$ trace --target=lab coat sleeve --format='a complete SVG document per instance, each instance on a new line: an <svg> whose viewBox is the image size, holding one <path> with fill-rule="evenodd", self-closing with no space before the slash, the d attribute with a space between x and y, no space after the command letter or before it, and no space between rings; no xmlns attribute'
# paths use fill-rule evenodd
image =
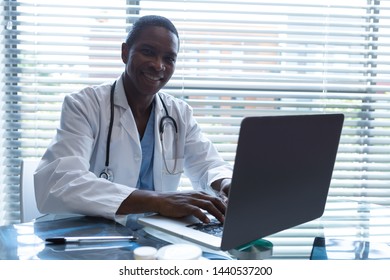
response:
<svg viewBox="0 0 390 280"><path fill-rule="evenodd" d="M83 97L79 94L67 96L64 101L62 110L60 126L54 139L43 156L34 176L34 184L38 209L43 213L74 213L86 215L99 216L111 219L116 219L115 213L122 202L134 189L124 185L112 183L104 179L99 178L93 173L89 171L91 155L99 129L98 124L100 115L99 102L92 95Z"/></svg>
<svg viewBox="0 0 390 280"><path fill-rule="evenodd" d="M212 182L224 178L232 178L232 166L222 158L213 144L202 132L201 129L193 116L192 109L189 108L186 112L186 117L187 127L185 145L185 171L195 189L206 191L208 190Z"/></svg>

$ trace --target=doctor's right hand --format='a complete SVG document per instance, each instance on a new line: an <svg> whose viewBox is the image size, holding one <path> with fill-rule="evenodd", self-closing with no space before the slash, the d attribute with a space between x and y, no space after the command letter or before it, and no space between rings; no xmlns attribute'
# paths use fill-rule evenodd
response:
<svg viewBox="0 0 390 280"><path fill-rule="evenodd" d="M164 193L159 194L160 198L158 202L158 213L165 216L176 217L178 218L190 215L194 216L204 223L209 223L210 221L205 212L206 211L213 216L219 221L223 224L226 209L226 205L221 198L201 192L194 192L186 192Z"/></svg>

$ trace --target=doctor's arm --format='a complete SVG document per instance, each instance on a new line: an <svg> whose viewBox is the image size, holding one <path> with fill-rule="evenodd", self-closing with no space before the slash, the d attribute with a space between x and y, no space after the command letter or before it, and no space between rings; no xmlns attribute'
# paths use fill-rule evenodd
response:
<svg viewBox="0 0 390 280"><path fill-rule="evenodd" d="M42 213L74 213L86 215L105 217L111 219L115 219L115 213L119 205L129 194L129 188L124 185L115 184L99 178L90 171L90 160L94 143L94 136L99 126L98 121L102 114L92 92L82 92L77 95L69 95L65 97L61 117L60 125L54 138L44 154L34 176L34 183L37 206ZM106 193L115 193L115 196L107 196Z"/></svg>
<svg viewBox="0 0 390 280"><path fill-rule="evenodd" d="M220 222L224 222L224 217L226 206L224 202L218 197L201 192L181 192L163 193L140 190L136 190L129 195L121 204L116 214L122 215L149 212L154 212L166 216L178 218L190 215L197 217L201 221L208 224L210 221L204 212L204 210L217 218Z"/></svg>

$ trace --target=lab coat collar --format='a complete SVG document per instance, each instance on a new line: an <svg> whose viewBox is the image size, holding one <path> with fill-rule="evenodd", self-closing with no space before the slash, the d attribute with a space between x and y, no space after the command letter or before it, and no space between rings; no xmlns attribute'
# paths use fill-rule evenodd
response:
<svg viewBox="0 0 390 280"><path fill-rule="evenodd" d="M114 105L117 106L121 107L126 110L130 108L129 107L123 83L123 77L122 75L116 80L116 84L114 94ZM161 113L164 113L164 108L159 97L157 95L161 93L157 93L155 96L155 111L157 119L159 119Z"/></svg>
<svg viewBox="0 0 390 280"><path fill-rule="evenodd" d="M129 107L123 84L123 80L122 75L116 80L116 84L114 94L114 105L117 106L121 107L126 110L126 109L130 108Z"/></svg>

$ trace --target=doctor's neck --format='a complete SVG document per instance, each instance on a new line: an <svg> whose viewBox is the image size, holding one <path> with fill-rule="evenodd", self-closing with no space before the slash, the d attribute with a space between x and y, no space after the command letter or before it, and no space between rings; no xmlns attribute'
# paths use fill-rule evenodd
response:
<svg viewBox="0 0 390 280"><path fill-rule="evenodd" d="M155 94L146 94L140 93L128 83L124 82L124 87L128 104L130 107L135 118L145 118L145 117L149 118L150 113L153 106L152 106L155 98Z"/></svg>

